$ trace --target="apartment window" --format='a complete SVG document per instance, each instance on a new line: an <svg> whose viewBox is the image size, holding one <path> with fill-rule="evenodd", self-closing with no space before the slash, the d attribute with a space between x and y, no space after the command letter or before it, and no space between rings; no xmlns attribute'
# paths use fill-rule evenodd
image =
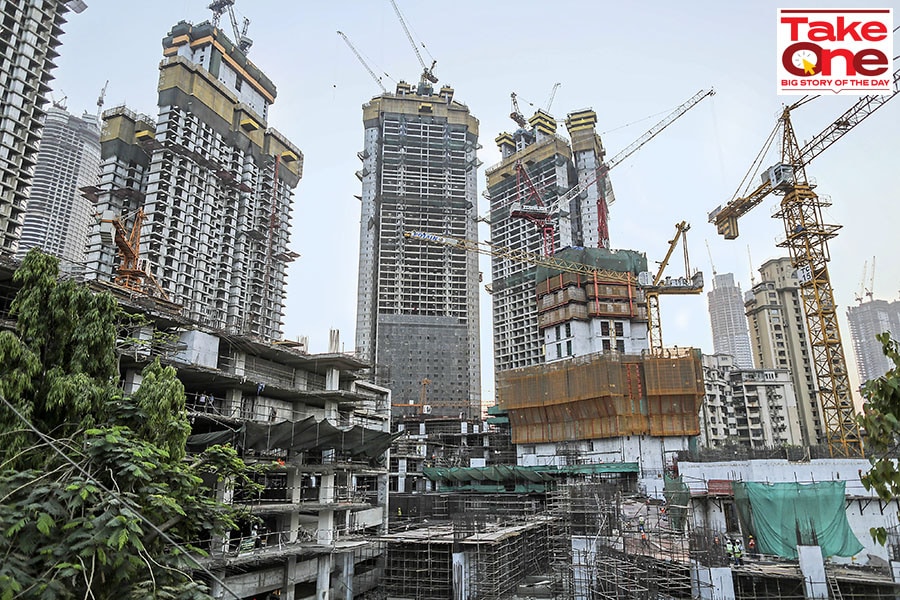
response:
<svg viewBox="0 0 900 600"><path fill-rule="evenodd" d="M615 325L615 333L617 337L621 337L624 336L624 326L622 322L616 322Z"/></svg>
<svg viewBox="0 0 900 600"><path fill-rule="evenodd" d="M571 327L571 323L566 323L565 326L565 334L567 338L572 336Z"/></svg>
<svg viewBox="0 0 900 600"><path fill-rule="evenodd" d="M604 336L609 336L610 334L610 325L608 321L602 321L601 324L601 335Z"/></svg>
<svg viewBox="0 0 900 600"><path fill-rule="evenodd" d="M573 350L572 341L570 340L566 342L566 347L568 357L573 355Z"/></svg>
<svg viewBox="0 0 900 600"><path fill-rule="evenodd" d="M555 328L555 332L556 340L560 340L561 338L561 330L560 326L556 326Z"/></svg>

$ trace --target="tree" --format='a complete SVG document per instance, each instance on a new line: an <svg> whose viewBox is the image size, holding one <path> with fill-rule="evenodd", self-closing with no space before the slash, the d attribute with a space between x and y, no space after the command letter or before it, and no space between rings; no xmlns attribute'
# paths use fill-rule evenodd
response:
<svg viewBox="0 0 900 600"><path fill-rule="evenodd" d="M863 386L862 394L865 400L863 414L858 418L860 426L866 431L867 451L872 468L860 478L867 490L874 490L883 501L889 502L900 495L900 469L898 463L900 444L900 342L891 338L889 331L876 335L877 340L882 343L884 353L895 365L879 378L867 381ZM883 545L888 537L884 527L871 528L872 537Z"/></svg>
<svg viewBox="0 0 900 600"><path fill-rule="evenodd" d="M227 480L251 487L250 471L230 447L212 447L189 462L185 460L185 440L190 431L183 388L174 369L154 361L143 370L142 386L130 398L117 387L115 344L119 309L110 294L96 294L74 281L59 281L57 260L31 250L14 276L21 286L12 307L17 329L0 333L0 558L0 598L208 599L206 583L193 577L194 557L211 549L211 540L234 528L243 513L217 501L212 485Z"/></svg>

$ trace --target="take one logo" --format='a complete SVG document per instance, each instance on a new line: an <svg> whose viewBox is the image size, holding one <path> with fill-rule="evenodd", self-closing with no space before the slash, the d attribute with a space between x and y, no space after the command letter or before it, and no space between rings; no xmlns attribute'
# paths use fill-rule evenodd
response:
<svg viewBox="0 0 900 600"><path fill-rule="evenodd" d="M865 95L892 93L893 22L891 8L881 9L779 9L777 17L777 90L779 94L798 95L810 94Z"/></svg>

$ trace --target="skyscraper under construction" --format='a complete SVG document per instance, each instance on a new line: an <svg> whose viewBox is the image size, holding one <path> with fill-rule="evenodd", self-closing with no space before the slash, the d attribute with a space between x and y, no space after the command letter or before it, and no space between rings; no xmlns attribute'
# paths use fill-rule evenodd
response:
<svg viewBox="0 0 900 600"><path fill-rule="evenodd" d="M295 256L288 248L292 191L302 175L302 153L280 133L267 127L268 109L277 95L274 83L247 58L245 41L232 42L212 21L193 25L182 20L163 39L163 57L159 75L158 120L139 115L123 107L106 110L100 182L90 193L104 219L93 229L88 248L88 269L110 278L117 273L119 282L144 288L182 306L186 314L223 330L268 340L281 338L287 265ZM131 249L128 244L139 244L139 261L121 272Z"/></svg>
<svg viewBox="0 0 900 600"><path fill-rule="evenodd" d="M477 254L460 249L404 239L403 233L411 230L477 242L477 174L478 122L464 105L454 99L454 90L446 85L436 91L425 77L416 87L401 81L394 92L375 97L363 107L364 149L358 154L363 164L357 175L362 182L356 350L362 359L373 365L374 380L392 389L394 415L476 416L480 414L479 277Z"/></svg>
<svg viewBox="0 0 900 600"><path fill-rule="evenodd" d="M503 161L487 171L487 184L490 201L491 239L493 244L507 248L547 254L571 246L609 248L606 193L610 188L607 174L597 177L605 152L595 129L597 118L592 110L575 111L567 116L566 125L571 141L556 135L556 120L541 109L513 133L501 133L496 139ZM517 262L495 256L492 261L492 285L494 328L494 359L496 372L539 364L544 360L544 344L538 324L538 313L535 301L536 267L526 262ZM540 210L555 203L579 183L582 191L553 210L550 217L541 219ZM573 337L569 335L556 340L564 347Z"/></svg>
<svg viewBox="0 0 900 600"><path fill-rule="evenodd" d="M0 237L0 254L11 254L16 251L21 233L32 176L36 165L45 109L54 67L68 10L81 12L87 7L82 0L35 2L31 0L0 0L0 79L3 83L0 101L0 128L4 133L0 141Z"/></svg>

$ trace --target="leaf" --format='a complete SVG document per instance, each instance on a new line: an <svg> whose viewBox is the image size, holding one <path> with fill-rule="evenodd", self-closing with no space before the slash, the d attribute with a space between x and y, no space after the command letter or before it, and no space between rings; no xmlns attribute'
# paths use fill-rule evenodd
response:
<svg viewBox="0 0 900 600"><path fill-rule="evenodd" d="M53 519L48 513L41 513L38 517L36 522L36 526L39 531L46 536L49 536L51 530L56 525Z"/></svg>

